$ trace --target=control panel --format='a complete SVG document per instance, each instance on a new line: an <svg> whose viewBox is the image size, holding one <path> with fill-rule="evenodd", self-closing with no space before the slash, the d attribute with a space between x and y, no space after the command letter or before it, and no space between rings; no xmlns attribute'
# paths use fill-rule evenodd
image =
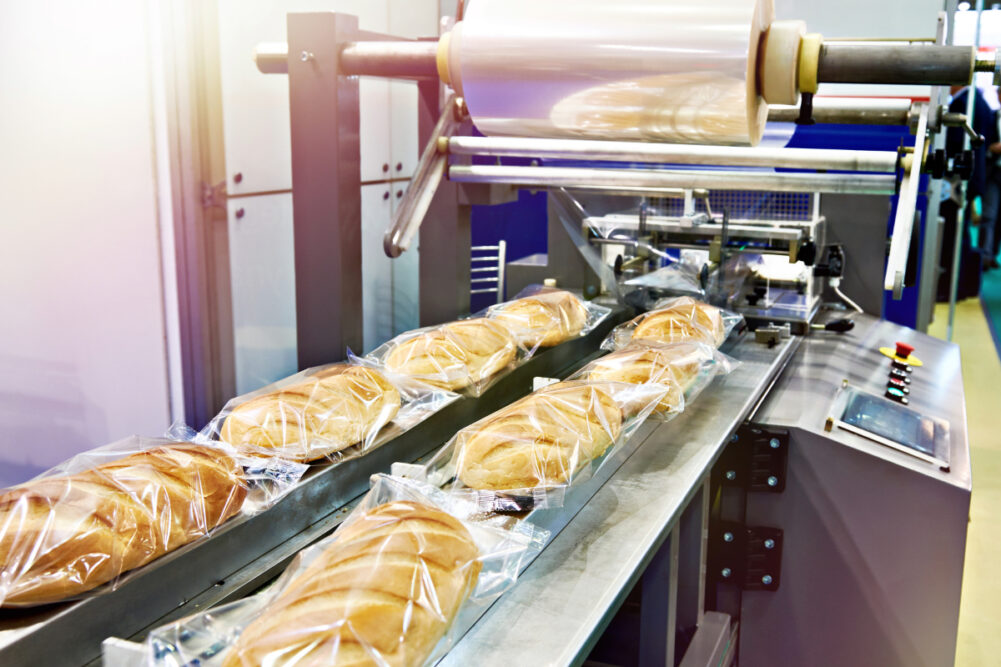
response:
<svg viewBox="0 0 1001 667"><path fill-rule="evenodd" d="M881 347L879 352L890 358L890 366L884 396L889 399L905 405L909 404L909 399L911 380L911 375L916 366L921 366L922 362L914 354L914 346L903 342L896 342L895 347Z"/></svg>

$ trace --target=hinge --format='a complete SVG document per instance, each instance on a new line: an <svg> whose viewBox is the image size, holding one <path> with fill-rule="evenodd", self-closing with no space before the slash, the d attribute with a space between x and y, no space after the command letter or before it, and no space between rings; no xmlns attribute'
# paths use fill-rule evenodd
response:
<svg viewBox="0 0 1001 667"><path fill-rule="evenodd" d="M789 439L789 430L751 424L746 424L740 427L725 450L714 470L723 486L740 487L750 492L761 492L780 493L785 489Z"/></svg>
<svg viewBox="0 0 1001 667"><path fill-rule="evenodd" d="M759 526L745 526L739 522L719 521L713 524L709 537L709 575L714 582L739 585L742 590L761 590L774 591L778 589L781 578L781 566L783 542L783 533L781 529Z"/></svg>
<svg viewBox="0 0 1001 667"><path fill-rule="evenodd" d="M225 209L227 198L226 181L224 180L213 186L202 181L202 208L207 209L215 207Z"/></svg>

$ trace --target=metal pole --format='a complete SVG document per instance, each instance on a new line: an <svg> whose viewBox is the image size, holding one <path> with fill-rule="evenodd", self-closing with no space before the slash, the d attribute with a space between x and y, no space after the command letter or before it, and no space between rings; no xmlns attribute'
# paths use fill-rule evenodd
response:
<svg viewBox="0 0 1001 667"><path fill-rule="evenodd" d="M413 79L437 79L437 41L419 41L400 40L396 41L359 41L344 45L340 54L340 70L342 74ZM283 74L288 72L289 45L285 43L268 43L257 44L253 55L258 71L267 74ZM308 59L311 52L301 50L292 54L292 59Z"/></svg>
<svg viewBox="0 0 1001 667"><path fill-rule="evenodd" d="M452 137L448 143L448 152L458 155L485 155L499 157L529 157L547 159L582 159L600 161L766 167L823 170L894 173L897 165L897 154L892 151L872 151L825 149L745 147L674 144L661 144L614 141L504 137Z"/></svg>
<svg viewBox="0 0 1001 667"><path fill-rule="evenodd" d="M828 42L821 46L817 72L817 81L827 83L865 83L931 85L962 85L970 81L974 71L976 49L966 46L955 46L889 43L881 44L855 44Z"/></svg>
<svg viewBox="0 0 1001 667"><path fill-rule="evenodd" d="M814 97L812 118L818 123L831 124L908 125L910 121L912 101L908 99L886 98L858 98ZM801 108L797 105L768 105L768 122L795 122L799 117Z"/></svg>
<svg viewBox="0 0 1001 667"><path fill-rule="evenodd" d="M449 167L449 179L455 182L478 183L500 183L524 186L573 188L582 187L636 187L699 188L765 191L876 194L892 194L895 190L895 176L879 174L836 174L782 173L730 170L707 171L697 170L663 170L542 167L526 167L495 165L456 166Z"/></svg>
<svg viewBox="0 0 1001 667"><path fill-rule="evenodd" d="M953 254L951 270L949 301L949 310L947 330L947 341L953 340L955 314L957 299L961 252L961 247L967 207L967 192L968 184L964 183L961 187L961 205L958 211L955 229ZM976 84L975 80L971 80L967 93L966 115L971 126L974 122ZM976 8L977 18L973 49L975 53L979 47L983 0L977 0ZM964 133L963 146L964 151L970 149L970 137Z"/></svg>

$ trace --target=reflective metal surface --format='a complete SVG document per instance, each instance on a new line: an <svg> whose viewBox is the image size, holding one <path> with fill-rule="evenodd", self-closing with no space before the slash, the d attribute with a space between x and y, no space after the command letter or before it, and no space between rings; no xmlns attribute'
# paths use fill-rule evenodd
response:
<svg viewBox="0 0 1001 667"><path fill-rule="evenodd" d="M682 416L667 424L647 424L624 449L614 455L594 479L569 491L563 510L535 511L529 519L558 534L522 575L515 587L494 604L452 649L439 665L557 665L580 664L653 556L676 526L684 508L699 490L733 430L742 422L793 352L800 339L792 338L771 349L753 342L753 337L744 337L728 352L742 362L731 375L717 380Z"/></svg>
<svg viewBox="0 0 1001 667"><path fill-rule="evenodd" d="M572 3L553 0L478 0L467 5L465 17L452 32L449 68L458 91L464 96L478 130L489 135L577 137L693 143L752 144L760 140L767 110L756 89L758 41L774 16L772 0L718 0L710 4L656 0L576 0Z"/></svg>
<svg viewBox="0 0 1001 667"><path fill-rule="evenodd" d="M891 174L819 174L792 172L773 173L768 171L615 169L560 167L532 167L493 165L454 165L449 168L448 177L451 181L470 183L501 183L524 186L578 188L582 187L615 188L699 188L760 191L876 194L894 194L895 176Z"/></svg>
<svg viewBox="0 0 1001 667"><path fill-rule="evenodd" d="M746 166L892 173L896 170L897 154L893 151L866 151L826 149L700 146L607 141L505 137L451 137L448 146L449 152L456 155L485 155L501 157L526 157L548 159L567 159L626 162Z"/></svg>

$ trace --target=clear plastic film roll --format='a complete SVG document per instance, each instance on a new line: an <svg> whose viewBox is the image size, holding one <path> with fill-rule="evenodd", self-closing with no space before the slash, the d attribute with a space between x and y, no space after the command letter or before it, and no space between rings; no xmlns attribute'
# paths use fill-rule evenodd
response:
<svg viewBox="0 0 1001 667"><path fill-rule="evenodd" d="M584 138L744 145L757 143L762 135L768 112L757 85L758 45L774 16L773 0L718 0L710 3L685 0L475 0L444 43L439 54L439 68L465 100L476 127L486 135Z"/></svg>
<svg viewBox="0 0 1001 667"><path fill-rule="evenodd" d="M133 437L78 455L36 478L0 492L0 604L4 607L26 607L78 598L86 594L106 593L121 585L128 573L184 545L204 537L236 515L251 514L267 507L294 485L306 470L306 466L275 459L249 458L226 446Z"/></svg>
<svg viewBox="0 0 1001 667"><path fill-rule="evenodd" d="M394 665L418 667L434 663L485 608L513 584L527 556L541 549L549 534L513 518L482 515L473 504L416 481L377 475L368 494L333 535L301 552L272 586L253 596L181 620L150 632L146 664L164 666L196 665L234 667L265 665Z"/></svg>

